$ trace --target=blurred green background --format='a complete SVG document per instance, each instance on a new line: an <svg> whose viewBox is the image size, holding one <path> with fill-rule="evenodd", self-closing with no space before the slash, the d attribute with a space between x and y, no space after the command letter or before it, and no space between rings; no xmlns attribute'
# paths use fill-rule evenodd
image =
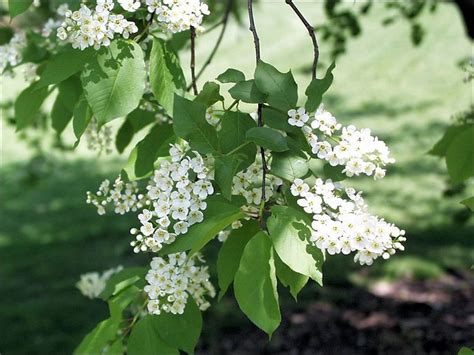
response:
<svg viewBox="0 0 474 355"><path fill-rule="evenodd" d="M452 115L468 108L472 101L472 86L462 81L464 75L456 65L457 61L471 53L472 47L465 35L460 15L453 5L440 3L437 13L423 15L421 21L428 31L422 45L414 49L409 39L409 29L402 21L386 28L381 25L382 9L376 9L366 18L362 19L363 33L359 38L350 40L347 53L337 60L334 83L325 98L326 107L343 123L369 128L388 144L397 162L389 171L385 179L375 182L367 178L353 181L353 186L363 190L372 212L406 229L407 233L406 251L387 261L378 261L369 271L354 264L350 258L330 257L325 265L325 281L328 288L361 285L378 278L393 279L410 277L418 279L439 277L454 270L471 270L474 263L473 222L465 218L464 208L458 202L473 192L472 185L461 195L445 196L448 180L444 162L426 154L448 126ZM131 254L128 231L136 216L97 215L92 207L84 203L86 190L95 190L103 179L116 176L128 155L97 156L87 151L83 141L77 151L53 152L38 155L16 136L13 130L2 121L0 183L0 321L3 329L0 338L0 352L7 354L68 354L95 324L106 316L106 304L84 298L74 286L81 273L106 269L112 266L144 263L144 259ZM262 58L283 71L292 69L300 88L301 97L310 79L308 71L312 54L311 42L304 29L283 2L262 1L255 12L262 43ZM251 74L254 66L252 38L246 28L231 23L227 36L214 60L204 76L210 80L230 66ZM206 315L212 322L205 324L205 342L219 341L217 319L249 327L249 322L240 315L231 300L224 300ZM16 79L2 78L2 102L12 98L26 85L19 74ZM198 38L198 65L204 61L217 36L216 31ZM320 3L299 2L299 6L314 25L323 20ZM328 296L315 286L306 289L299 307L309 300ZM321 60L320 75L330 63L325 51L325 43L320 40ZM296 307L286 297L284 307ZM73 146L71 133L65 144ZM189 61L187 55L183 55L183 67ZM115 131L121 122L112 124Z"/></svg>

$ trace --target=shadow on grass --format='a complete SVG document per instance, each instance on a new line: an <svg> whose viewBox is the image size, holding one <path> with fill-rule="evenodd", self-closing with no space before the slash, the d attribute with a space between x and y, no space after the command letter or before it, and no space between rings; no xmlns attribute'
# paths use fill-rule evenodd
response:
<svg viewBox="0 0 474 355"><path fill-rule="evenodd" d="M95 190L100 182L107 176L96 172L103 170L93 161L79 161L66 163L32 160L27 165L17 164L3 167L1 171L0 242L0 322L5 325L0 338L0 351L10 354L69 354L89 330L99 321L105 318L108 313L105 303L87 299L74 287L81 273L104 270L119 264L123 265L144 262L130 251L128 229L136 221L133 215L123 217L112 214L98 216L94 207L85 203L86 190Z"/></svg>

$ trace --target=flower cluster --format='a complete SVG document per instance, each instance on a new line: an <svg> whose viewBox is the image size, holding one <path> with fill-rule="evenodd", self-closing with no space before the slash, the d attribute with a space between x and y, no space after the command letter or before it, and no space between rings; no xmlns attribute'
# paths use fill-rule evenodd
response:
<svg viewBox="0 0 474 355"><path fill-rule="evenodd" d="M146 275L146 279L148 284L144 289L149 299L147 307L150 314L158 314L165 312L175 314L183 314L189 295L193 298L200 310L206 310L211 304L206 300L206 296L215 297L215 290L209 279L209 274L207 266L201 266L197 265L196 260L202 263L205 261L198 255L188 259L186 253L177 253L168 255L164 258L160 257L154 257L150 264L151 268Z"/></svg>
<svg viewBox="0 0 474 355"><path fill-rule="evenodd" d="M374 259L382 256L385 260L398 250L404 250L401 242L406 240L404 231L376 216L367 213L367 207L360 193L351 188L344 189L338 184L333 183L329 180L325 181L317 179L315 185L311 187L300 179L296 179L291 186L291 193L299 198L297 204L302 207L306 213L311 214L313 218L312 226L312 233L310 240L315 246L331 255L340 253L347 254L356 252L354 260L362 264L372 265Z"/></svg>
<svg viewBox="0 0 474 355"><path fill-rule="evenodd" d="M83 50L89 47L93 47L98 50L101 46L109 46L116 33L128 39L130 35L139 31L134 22L126 20L123 15L110 13L114 7L114 0L97 0L97 5L93 11L83 4L78 11L73 12L69 11L65 12L66 19L58 29L57 34L61 40L69 40L74 48L79 48Z"/></svg>
<svg viewBox="0 0 474 355"><path fill-rule="evenodd" d="M100 155L103 151L106 154L110 154L112 151L113 135L112 130L109 126L105 125L101 127L98 126L97 122L94 118L87 127L84 133L85 140L87 144L87 148L92 151L97 151Z"/></svg>
<svg viewBox="0 0 474 355"><path fill-rule="evenodd" d="M385 174L384 166L395 161L390 155L389 149L384 142L371 135L371 131L368 129L357 130L355 126L342 127L331 113L325 110L322 104L312 118L303 108L288 110L289 119L288 124L301 128L314 154L319 158L325 160L332 166L344 165L343 172L350 177L356 175L364 174L369 176L373 175L375 179L383 178ZM323 134L325 138L330 138L336 143L332 145L326 140L319 140L315 130ZM342 131L339 136L335 136L334 132L341 131L341 127Z"/></svg>
<svg viewBox="0 0 474 355"><path fill-rule="evenodd" d="M42 36L47 38L61 26L67 13L69 12L69 6L66 2L65 4L61 4L56 10L57 18L49 18L45 24L43 26L41 30L41 34Z"/></svg>
<svg viewBox="0 0 474 355"><path fill-rule="evenodd" d="M23 32L19 32L14 34L9 43L4 45L0 46L0 74L9 66L15 66L21 63L22 59L22 52L26 45L26 37Z"/></svg>
<svg viewBox="0 0 474 355"><path fill-rule="evenodd" d="M135 252L150 250L156 252L160 250L164 244L171 244L179 234L185 234L190 226L203 221L203 212L207 207L206 198L215 192L209 176L209 170L203 157L197 152L189 152L187 146L171 145L170 151L171 161L165 160L161 161L159 168L154 171L154 176L149 180L147 197L153 209L144 209L138 217L141 224L140 229L132 228L130 233L135 236L136 240L131 242Z"/></svg>
<svg viewBox="0 0 474 355"><path fill-rule="evenodd" d="M201 30L201 25L204 15L209 15L209 10L207 5L201 2L201 0L146 0L147 9L151 13L156 14L158 21L163 24L163 27L167 30L173 33L181 32L190 29L192 26L198 30Z"/></svg>
<svg viewBox="0 0 474 355"><path fill-rule="evenodd" d="M122 215L130 211L135 211L147 204L146 196L139 194L139 190L136 182L131 182L125 183L120 176L114 181L112 188L110 185L110 181L107 179L102 182L96 194L92 194L89 190L87 193L87 197L86 202L89 204L93 204L97 209L99 215L102 215L106 213L105 207L111 202L115 208L115 213Z"/></svg>
<svg viewBox="0 0 474 355"><path fill-rule="evenodd" d="M76 286L84 296L92 299L98 297L106 287L106 283L110 278L114 274L122 270L123 269L122 265L105 271L101 274L97 272L93 272L84 274L80 276L80 280L76 284Z"/></svg>
<svg viewBox="0 0 474 355"><path fill-rule="evenodd" d="M232 190L232 195L239 195L244 197L249 205L254 206L259 206L262 199L262 171L263 167L260 155L257 155L255 162L250 165L247 169L239 172L233 177ZM265 200L267 201L276 194L278 187L283 184L282 180L272 175L268 174L266 175L265 194Z"/></svg>

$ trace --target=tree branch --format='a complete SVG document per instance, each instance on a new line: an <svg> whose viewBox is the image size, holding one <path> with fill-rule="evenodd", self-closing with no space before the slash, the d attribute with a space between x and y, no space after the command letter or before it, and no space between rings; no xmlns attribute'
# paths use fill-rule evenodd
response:
<svg viewBox="0 0 474 355"><path fill-rule="evenodd" d="M225 32L227 28L228 21L230 16L230 12L232 8L233 0L227 0L227 4L224 15L223 19L216 25L222 24L222 29L211 52L196 76L196 80L199 79L205 70L211 63L221 44L224 37ZM191 85L187 87L188 92L192 87Z"/></svg>
<svg viewBox="0 0 474 355"><path fill-rule="evenodd" d="M250 24L249 29L253 36L254 41L255 51L256 64L258 64L261 58L260 49L260 42L257 31L255 25L254 17L253 12L253 0L248 0L248 10L249 22ZM265 158L265 153L263 147L260 147L260 151L262 162L262 200L265 204L266 196L266 180L267 166ZM257 111L257 122L259 127L263 127L264 123L262 113L262 104L258 104Z"/></svg>
<svg viewBox="0 0 474 355"><path fill-rule="evenodd" d="M319 57L319 50L317 41L314 28L306 19L301 12L296 6L293 2L293 0L285 0L285 2L289 5L299 18L306 28L312 41L313 45L314 55L312 69L312 78L315 79L316 77L316 73L317 65Z"/></svg>
<svg viewBox="0 0 474 355"><path fill-rule="evenodd" d="M191 86L192 86L194 95L198 94L197 84L195 70L195 43L196 31L195 29L192 25L190 29L191 41L191 61L190 65L191 71L191 81L192 79Z"/></svg>

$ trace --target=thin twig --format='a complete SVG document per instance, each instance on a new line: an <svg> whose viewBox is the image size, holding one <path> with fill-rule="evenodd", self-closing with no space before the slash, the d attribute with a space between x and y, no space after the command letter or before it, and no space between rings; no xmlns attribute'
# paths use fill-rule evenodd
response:
<svg viewBox="0 0 474 355"><path fill-rule="evenodd" d="M216 25L222 24L222 29L211 52L196 76L196 79L199 79L204 72L206 68L210 65L222 42L227 26L231 9L232 9L233 0L227 0L227 7L226 7L223 19ZM189 91L191 88L191 84L187 89Z"/></svg>
<svg viewBox="0 0 474 355"><path fill-rule="evenodd" d="M253 12L253 0L248 0L248 10L249 22L250 24L249 29L253 36L254 41L255 51L256 64L258 64L261 58L260 51L260 42L257 31L255 25L254 17ZM267 166L265 157L265 153L263 147L260 147L260 151L262 162L262 198L263 204L266 199L266 180ZM259 127L263 127L264 123L262 113L262 104L258 104L257 111L257 122Z"/></svg>
<svg viewBox="0 0 474 355"><path fill-rule="evenodd" d="M301 12L296 6L293 2L293 0L285 0L285 2L289 5L299 18L306 28L312 41L313 45L314 55L312 69L312 78L315 79L316 77L316 73L317 65L319 57L319 50L317 41L314 28L306 19Z"/></svg>
<svg viewBox="0 0 474 355"><path fill-rule="evenodd" d="M150 17L145 26L143 30L140 34L136 36L136 42L139 43L145 39L147 34L149 34L149 28L151 25L153 21L154 17L154 12Z"/></svg>
<svg viewBox="0 0 474 355"><path fill-rule="evenodd" d="M191 39L191 61L190 65L191 71L191 77L192 81L191 86L192 86L194 95L198 94L197 84L195 70L195 43L196 31L195 29L192 25L190 29Z"/></svg>

